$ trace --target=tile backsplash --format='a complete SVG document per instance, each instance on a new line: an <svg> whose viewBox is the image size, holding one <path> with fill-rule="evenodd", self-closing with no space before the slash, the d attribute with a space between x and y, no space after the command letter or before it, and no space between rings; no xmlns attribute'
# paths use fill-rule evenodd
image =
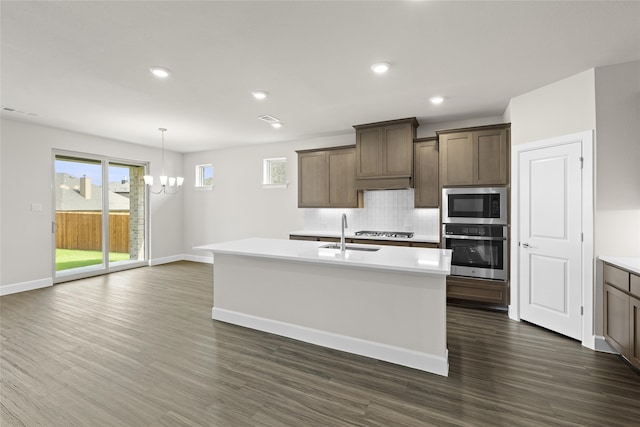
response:
<svg viewBox="0 0 640 427"><path fill-rule="evenodd" d="M340 220L342 213L346 213L350 232L362 230L391 231L411 231L419 235L435 236L439 234L439 209L414 209L414 189L396 190L364 191L364 208L356 209L304 209L304 220L305 230L322 231L340 231Z"/></svg>

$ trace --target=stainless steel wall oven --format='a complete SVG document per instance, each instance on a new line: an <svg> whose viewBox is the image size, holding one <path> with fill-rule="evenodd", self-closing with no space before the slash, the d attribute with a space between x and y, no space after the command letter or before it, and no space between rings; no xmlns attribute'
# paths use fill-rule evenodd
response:
<svg viewBox="0 0 640 427"><path fill-rule="evenodd" d="M472 187L468 188L443 188L442 233L444 248L453 250L451 268L451 275L506 281L508 276L507 203L507 187Z"/></svg>
<svg viewBox="0 0 640 427"><path fill-rule="evenodd" d="M507 225L459 224L443 224L443 240L445 249L452 249L451 274L453 275L487 279L502 280L507 280L507 255L508 251L507 244Z"/></svg>

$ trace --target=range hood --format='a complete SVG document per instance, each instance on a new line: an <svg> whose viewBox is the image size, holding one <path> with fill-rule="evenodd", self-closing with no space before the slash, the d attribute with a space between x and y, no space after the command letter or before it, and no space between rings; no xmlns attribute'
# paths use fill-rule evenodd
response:
<svg viewBox="0 0 640 427"><path fill-rule="evenodd" d="M408 189L413 187L413 172L414 140L416 136L416 128L420 125L415 117L353 126L356 131L356 190L385 190Z"/></svg>
<svg viewBox="0 0 640 427"><path fill-rule="evenodd" d="M390 177L381 177L377 178L356 178L356 190L403 190L413 188L411 177L398 177L394 178Z"/></svg>

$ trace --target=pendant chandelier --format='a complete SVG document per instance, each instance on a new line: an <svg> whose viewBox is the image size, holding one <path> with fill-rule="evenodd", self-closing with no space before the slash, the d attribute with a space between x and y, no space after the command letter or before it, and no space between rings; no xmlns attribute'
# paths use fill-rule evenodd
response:
<svg viewBox="0 0 640 427"><path fill-rule="evenodd" d="M178 192L183 184L184 178L180 176L174 177L165 175L164 168L164 157L165 153L164 146L164 133L168 130L165 128L158 128L162 133L162 167L159 179L161 187L156 191L153 190L154 178L152 175L144 175L144 181L149 191L154 194L159 194L163 193L170 194L174 194Z"/></svg>

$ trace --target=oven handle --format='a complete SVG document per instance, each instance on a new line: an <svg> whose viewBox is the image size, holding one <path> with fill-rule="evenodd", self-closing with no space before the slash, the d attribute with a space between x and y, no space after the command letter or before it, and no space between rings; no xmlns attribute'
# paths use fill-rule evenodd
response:
<svg viewBox="0 0 640 427"><path fill-rule="evenodd" d="M474 240L487 240L494 241L507 240L506 237L486 237L478 236L456 235L445 235L444 238L447 239L453 239Z"/></svg>

